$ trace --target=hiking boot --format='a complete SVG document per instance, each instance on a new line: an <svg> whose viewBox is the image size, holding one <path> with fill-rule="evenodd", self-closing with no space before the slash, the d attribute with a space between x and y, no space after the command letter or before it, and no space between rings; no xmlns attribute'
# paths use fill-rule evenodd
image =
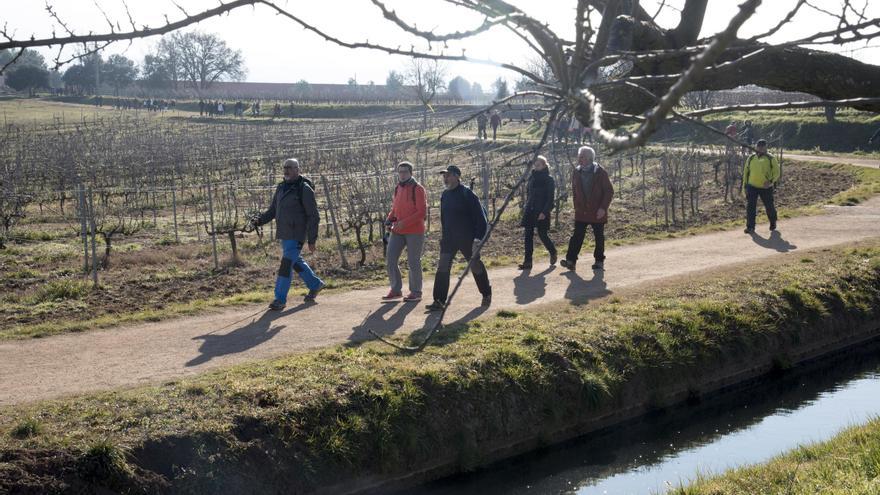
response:
<svg viewBox="0 0 880 495"><path fill-rule="evenodd" d="M392 290L390 290L386 295L381 298L382 302L387 302L396 300L402 297L402 293L400 292L396 292Z"/></svg>
<svg viewBox="0 0 880 495"><path fill-rule="evenodd" d="M403 298L403 302L417 302L421 300L422 296L421 292L410 292L407 296Z"/></svg>
<svg viewBox="0 0 880 495"><path fill-rule="evenodd" d="M518 269L521 270L528 270L532 268L532 263L528 262L530 263L523 263L518 265Z"/></svg>
<svg viewBox="0 0 880 495"><path fill-rule="evenodd" d="M596 261L592 266L591 268L594 270L604 270L604 262L602 261Z"/></svg>
<svg viewBox="0 0 880 495"><path fill-rule="evenodd" d="M325 287L325 283L321 282L321 283L318 287L314 289L310 289L308 293L303 299L307 302L314 302L319 292Z"/></svg>
<svg viewBox="0 0 880 495"><path fill-rule="evenodd" d="M489 307L491 304L492 297L491 292L490 294L484 295L483 295L481 303L482 308L483 307Z"/></svg>
<svg viewBox="0 0 880 495"><path fill-rule="evenodd" d="M560 265L565 268L569 270L574 271L576 267L576 261L572 261L567 259L564 259L560 261Z"/></svg>
<svg viewBox="0 0 880 495"><path fill-rule="evenodd" d="M283 309L286 305L287 304L278 300L274 300L269 304L268 308L271 310L275 311L279 311Z"/></svg>
<svg viewBox="0 0 880 495"><path fill-rule="evenodd" d="M554 253L550 255L550 259L549 262L550 266L554 266L556 264L557 260L557 255L558 254Z"/></svg>
<svg viewBox="0 0 880 495"><path fill-rule="evenodd" d="M754 229L750 228L746 228L745 230L744 228L744 233L747 234L752 234L754 233Z"/></svg>
<svg viewBox="0 0 880 495"><path fill-rule="evenodd" d="M777 227L776 223L771 223L769 229L772 233L772 231L776 231Z"/></svg>
<svg viewBox="0 0 880 495"><path fill-rule="evenodd" d="M429 311L440 311L444 309L445 309L446 305L445 303L441 301L435 300L430 304L425 306L425 308Z"/></svg>

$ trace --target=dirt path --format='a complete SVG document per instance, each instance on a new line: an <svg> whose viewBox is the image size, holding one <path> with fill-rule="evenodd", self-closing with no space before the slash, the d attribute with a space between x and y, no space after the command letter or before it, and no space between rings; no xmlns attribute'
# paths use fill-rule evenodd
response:
<svg viewBox="0 0 880 495"><path fill-rule="evenodd" d="M880 168L880 160L867 158L858 158L846 156L822 155L812 155L794 154L784 153L784 159L800 161L810 161L828 163L844 163L857 166L871 168Z"/></svg>
<svg viewBox="0 0 880 495"><path fill-rule="evenodd" d="M880 168L880 159L870 158L860 158L851 156L817 155L790 153L786 152L783 154L784 160L807 161L819 162L835 164L836 163L843 163L861 167L874 168ZM521 139L505 137L498 137L497 142L510 144L520 142L536 143L537 139ZM473 136L461 134L455 134L443 138L461 141L476 141ZM487 141L491 143L492 139Z"/></svg>
<svg viewBox="0 0 880 495"><path fill-rule="evenodd" d="M367 339L369 328L386 335L406 334L432 322L436 316L424 313L423 304L381 304L378 299L388 289L378 288L320 297L317 305L294 304L282 313L265 313L262 307L253 306L200 316L43 339L0 343L0 406L173 379L214 368L294 352ZM448 323L476 318L485 312L492 314L501 308L522 309L554 301L586 302L641 283L728 266L746 259L765 258L783 253L842 244L880 236L880 197L856 207L828 207L828 214L782 221L778 233L767 236L766 225L759 227L759 234L751 237L739 231L710 234L608 250L607 271L594 273L589 268L590 258L584 258L576 274L557 267L549 269L542 259L529 274L509 267L490 271L495 300L489 311L479 307L479 298L472 280L467 280L447 316ZM427 283L425 294L430 294L431 284Z"/></svg>

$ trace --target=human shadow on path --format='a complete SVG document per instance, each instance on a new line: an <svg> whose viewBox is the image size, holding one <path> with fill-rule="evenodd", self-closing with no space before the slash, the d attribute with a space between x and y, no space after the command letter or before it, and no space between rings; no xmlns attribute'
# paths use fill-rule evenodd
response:
<svg viewBox="0 0 880 495"><path fill-rule="evenodd" d="M367 340L371 340L373 337L370 333L371 330L378 335L383 336L391 335L401 328L407 316L420 305L418 303L387 303L382 305L380 309L369 314L362 323L357 326L353 327L353 331L348 340L347 346L357 345ZM395 312L386 318L385 315L387 315L396 308Z"/></svg>
<svg viewBox="0 0 880 495"><path fill-rule="evenodd" d="M467 323L479 317L493 308L479 305L472 309L466 314L458 319L450 322L446 321L436 333L431 342L432 346L442 346L456 341L465 332L468 327ZM413 332L410 336L411 344L415 345L422 342L430 329L439 317L440 312L434 312L429 315L423 327Z"/></svg>
<svg viewBox="0 0 880 495"><path fill-rule="evenodd" d="M750 235L753 241L758 245L764 248L776 250L777 252L786 253L796 249L797 247L784 239L779 231L777 230L771 232L768 238L762 237L753 231Z"/></svg>
<svg viewBox="0 0 880 495"><path fill-rule="evenodd" d="M197 366L205 363L216 357L232 354L237 354L258 346L270 340L282 330L287 325L272 325L274 320L288 316L309 307L306 302L284 311L278 312L266 310L258 319L224 334L210 333L194 337L193 340L203 340L199 350L200 354L186 363L187 367Z"/></svg>
<svg viewBox="0 0 880 495"><path fill-rule="evenodd" d="M569 284L564 297L575 305L582 305L587 303L591 300L597 299L605 296L611 294L604 279L604 270L593 270L592 277L590 280L586 280L574 271L563 272L562 276L569 279Z"/></svg>
<svg viewBox="0 0 880 495"><path fill-rule="evenodd" d="M518 276L513 279L514 285L514 293L517 304L524 305L532 302L544 296L546 292L546 276L555 270L556 266L551 266L541 272L531 276L531 270L523 270Z"/></svg>

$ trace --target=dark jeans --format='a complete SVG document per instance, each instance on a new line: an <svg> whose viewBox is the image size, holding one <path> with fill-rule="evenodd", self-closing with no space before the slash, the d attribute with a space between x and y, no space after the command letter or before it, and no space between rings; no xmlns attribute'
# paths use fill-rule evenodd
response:
<svg viewBox="0 0 880 495"><path fill-rule="evenodd" d="M570 239L566 259L573 262L576 262L584 241L587 226L591 226L595 239L594 258L597 262L605 260L604 249L605 240L604 231L605 223L589 223L576 221L574 232Z"/></svg>
<svg viewBox="0 0 880 495"><path fill-rule="evenodd" d="M777 220L777 213L774 203L774 192L772 187L766 189L754 187L750 185L746 185L746 197L747 201L746 216L747 229L754 229L756 224L757 202L759 196L764 206L772 228L775 227Z"/></svg>
<svg viewBox="0 0 880 495"><path fill-rule="evenodd" d="M473 244L469 243L453 246L443 246L441 241L441 251L433 289L433 299L436 301L446 302L449 290L450 280L450 275L452 263L457 253L460 252L469 261L472 255ZM478 255L472 266L471 271L480 293L485 296L491 294L491 288L485 267Z"/></svg>
<svg viewBox="0 0 880 495"><path fill-rule="evenodd" d="M553 242L550 238L548 234L550 223L549 218L543 220L537 221L534 226L524 227L525 254L524 259L525 264L531 264L534 250L534 230L537 228L539 238L551 256L556 256L556 249Z"/></svg>

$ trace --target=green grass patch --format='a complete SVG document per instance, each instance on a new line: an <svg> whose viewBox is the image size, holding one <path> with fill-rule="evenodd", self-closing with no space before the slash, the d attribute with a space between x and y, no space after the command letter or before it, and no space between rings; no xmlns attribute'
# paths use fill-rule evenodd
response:
<svg viewBox="0 0 880 495"><path fill-rule="evenodd" d="M851 427L825 442L802 446L762 464L733 470L715 477L704 476L693 483L670 491L670 495L749 495L758 493L796 495L816 494L841 495L878 493L880 474L880 418L876 418L864 425Z"/></svg>
<svg viewBox="0 0 880 495"><path fill-rule="evenodd" d="M836 195L829 200L829 204L845 206L850 206L857 205L879 194L880 194L880 169L873 169L865 167L856 167L844 164L836 164L830 166L837 170L844 170L852 173L856 176L857 184L851 188Z"/></svg>
<svg viewBox="0 0 880 495"><path fill-rule="evenodd" d="M39 434L42 429L41 425L37 419L30 417L22 420L11 429L10 433L12 437L19 439L25 439L33 437Z"/></svg>
<svg viewBox="0 0 880 495"><path fill-rule="evenodd" d="M78 300L82 299L88 294L92 287L92 283L81 280L75 279L62 279L51 281L39 287L32 299L35 304L50 302L70 300Z"/></svg>
<svg viewBox="0 0 880 495"><path fill-rule="evenodd" d="M794 342L836 330L835 321L851 326L880 318L880 243L873 242L854 249L838 248L809 253L824 270L800 263L801 255L774 259L747 271L738 270L622 296L610 304L559 304L532 312L504 312L488 318L445 328L425 351L413 356L376 343L338 347L242 365L164 384L8 408L0 418L0 451L19 448L65 449L81 459L86 455L68 446L91 445L104 439L125 452L128 465L151 458L150 468L169 471L175 486L198 492L215 490L217 482L229 489L306 491L365 476L397 476L445 459L464 471L482 463L491 446L521 438L543 437L594 415L608 414L621 398L643 389L661 393L722 364L749 364L784 354ZM39 415L43 431L26 442L8 433L25 419Z"/></svg>

